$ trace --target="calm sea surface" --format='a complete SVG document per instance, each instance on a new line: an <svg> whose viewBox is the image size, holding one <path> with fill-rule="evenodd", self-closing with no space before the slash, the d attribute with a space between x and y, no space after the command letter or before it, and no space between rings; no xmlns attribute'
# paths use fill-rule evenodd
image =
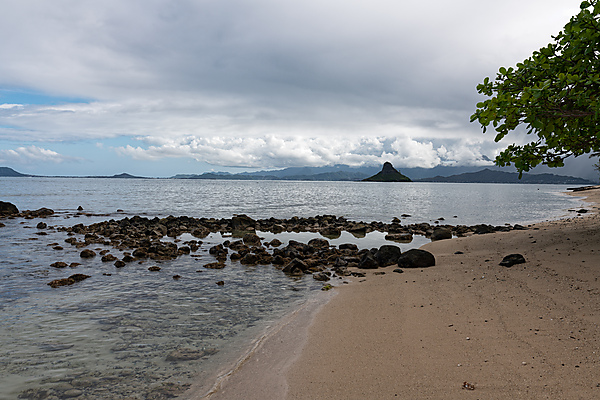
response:
<svg viewBox="0 0 600 400"><path fill-rule="evenodd" d="M50 229L45 236L35 234L39 220L5 219L0 235L0 399L30 398L129 399L162 399L181 391L194 381L211 376L221 366L239 356L251 338L320 289L322 285L309 276L290 278L271 266L246 267L232 261L222 270L203 269L202 265L214 261L207 249L225 240L219 233L208 236L195 256L182 256L175 260L127 266L120 269L96 259L84 260L79 257L80 250L64 243L67 234ZM564 194L566 186L548 185L403 183L235 181L144 179L0 178L0 201L13 202L21 211L47 207L56 211L55 216L44 220L49 226L57 227L139 215L150 217L178 216L230 218L235 214L246 214L255 219L302 217L330 214L345 217L349 220L391 222L392 218L407 214L402 223L432 222L442 216L448 224L525 224L569 215L568 209L581 208L582 201ZM354 242L364 249L386 244L383 233L374 232L360 239L345 232L331 244ZM74 273L88 274L92 277L72 286L52 289L46 283ZM258 233L267 240L277 237L285 243L291 239L304 241L320 235L313 233ZM204 358L173 361L173 354L198 353L205 350ZM77 268L56 269L49 265L57 261L81 262ZM428 240L417 236L411 244L402 244L403 250L425 244ZM79 205L87 212L104 216L76 216ZM156 264L163 269L158 273L148 272L147 267ZM192 236L184 235L179 240L191 240ZM224 286L215 285L217 281L226 281Z"/></svg>

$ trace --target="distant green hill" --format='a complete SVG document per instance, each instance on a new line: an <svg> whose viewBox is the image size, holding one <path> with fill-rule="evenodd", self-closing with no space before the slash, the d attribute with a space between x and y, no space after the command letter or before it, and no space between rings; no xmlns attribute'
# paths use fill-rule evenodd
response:
<svg viewBox="0 0 600 400"><path fill-rule="evenodd" d="M388 162L385 162L381 171L375 175L362 180L364 181L377 182L411 182L411 179L403 175L398 171L394 168L392 164Z"/></svg>

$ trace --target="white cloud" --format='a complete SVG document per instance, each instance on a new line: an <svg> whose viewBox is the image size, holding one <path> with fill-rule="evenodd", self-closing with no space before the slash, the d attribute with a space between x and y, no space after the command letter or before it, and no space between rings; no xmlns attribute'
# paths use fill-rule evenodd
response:
<svg viewBox="0 0 600 400"><path fill-rule="evenodd" d="M319 166L336 164L359 165L378 165L389 160L399 167L432 167L441 163L471 165L475 164L484 165L482 146L472 142L462 142L451 145L450 151L444 146L436 146L431 142L423 143L401 135L393 138L385 137L343 137L337 136L305 138L299 137L268 136L260 138L238 138L234 139L223 137L200 138L190 137L167 141L161 140L159 144L149 144L153 141L149 137L144 140L147 146L125 146L114 149L120 154L140 160L157 160L172 157L187 157L218 166L264 168L296 166Z"/></svg>
<svg viewBox="0 0 600 400"><path fill-rule="evenodd" d="M80 158L65 156L51 150L38 147L31 145L33 146L19 147L15 149L0 150L0 162L12 165L19 165L42 162L61 163L68 161L80 161Z"/></svg>
<svg viewBox="0 0 600 400"><path fill-rule="evenodd" d="M0 109L4 109L9 110L7 109L21 108L24 106L20 104L0 104Z"/></svg>

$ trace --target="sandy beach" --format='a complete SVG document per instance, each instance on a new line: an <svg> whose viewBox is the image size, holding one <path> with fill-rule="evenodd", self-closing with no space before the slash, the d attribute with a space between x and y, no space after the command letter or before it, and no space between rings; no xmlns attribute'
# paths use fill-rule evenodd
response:
<svg viewBox="0 0 600 400"><path fill-rule="evenodd" d="M588 197L590 213L571 218L532 225L526 230L480 235L434 242L421 247L435 254L437 266L425 269L405 269L403 273L393 272L395 266L367 271L366 278L356 278L351 284L338 287L325 306L313 306L288 321L259 344L252 355L206 399L479 399L591 399L600 397L600 224L596 205L600 200L600 189L577 193ZM509 268L498 265L505 255L521 253L527 262Z"/></svg>

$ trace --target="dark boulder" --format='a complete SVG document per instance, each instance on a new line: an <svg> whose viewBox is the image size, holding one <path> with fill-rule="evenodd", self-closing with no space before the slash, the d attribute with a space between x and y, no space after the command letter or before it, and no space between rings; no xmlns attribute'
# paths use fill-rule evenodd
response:
<svg viewBox="0 0 600 400"><path fill-rule="evenodd" d="M65 268L69 265L67 263L59 261L59 262L52 263L51 266L55 268Z"/></svg>
<svg viewBox="0 0 600 400"><path fill-rule="evenodd" d="M74 283L82 281L90 277L89 275L79 274L74 274L70 276L71 277L61 279L53 280L47 284L53 288L56 288L61 286L65 286L74 284Z"/></svg>
<svg viewBox="0 0 600 400"><path fill-rule="evenodd" d="M430 238L433 241L449 239L453 238L452 237L452 232L450 229L444 228L435 228Z"/></svg>
<svg viewBox="0 0 600 400"><path fill-rule="evenodd" d="M244 244L245 244L249 246L257 246L261 245L261 241L259 236L254 233L245 233L242 239Z"/></svg>
<svg viewBox="0 0 600 400"><path fill-rule="evenodd" d="M326 272L321 272L313 274L313 278L318 281L329 281L330 279L329 274Z"/></svg>
<svg viewBox="0 0 600 400"><path fill-rule="evenodd" d="M6 216L16 214L20 213L19 212L18 208L13 204L12 203L0 201L0 216Z"/></svg>
<svg viewBox="0 0 600 400"><path fill-rule="evenodd" d="M505 256L501 262L498 264L509 268L513 266L514 265L519 264L526 263L526 261L523 255L519 254L512 254Z"/></svg>
<svg viewBox="0 0 600 400"><path fill-rule="evenodd" d="M283 243L279 240L275 238L268 243L270 247L278 247L282 245Z"/></svg>
<svg viewBox="0 0 600 400"><path fill-rule="evenodd" d="M315 239L311 239L308 243L308 245L314 249L326 249L330 246L329 242L325 239L319 238L313 238Z"/></svg>
<svg viewBox="0 0 600 400"><path fill-rule="evenodd" d="M392 245L384 245L379 248L379 250L375 253L374 257L377 262L381 267L385 267L391 265L397 264L398 259L401 254L401 250L398 246Z"/></svg>
<svg viewBox="0 0 600 400"><path fill-rule="evenodd" d="M80 253L80 257L83 258L92 258L96 256L96 253L92 250L88 249L85 249Z"/></svg>
<svg viewBox="0 0 600 400"><path fill-rule="evenodd" d="M232 230L235 231L242 231L246 230L249 228L255 229L254 228L256 224L256 221L246 215L241 214L243 215L237 215L233 217L231 222Z"/></svg>
<svg viewBox="0 0 600 400"><path fill-rule="evenodd" d="M432 253L424 250L418 249L411 249L401 254L398 260L398 266L405 268L423 268L430 267L435 265L435 259Z"/></svg>
<svg viewBox="0 0 600 400"><path fill-rule="evenodd" d="M109 253L102 256L102 262L110 262L117 261L117 257L116 257Z"/></svg>
<svg viewBox="0 0 600 400"><path fill-rule="evenodd" d="M255 254L251 253L247 253L240 259L240 263L243 265L255 265L259 262L259 258L260 257Z"/></svg>
<svg viewBox="0 0 600 400"><path fill-rule="evenodd" d="M385 236L385 240L393 241L403 243L408 243L412 242L414 236L410 233L390 233Z"/></svg>
<svg viewBox="0 0 600 400"><path fill-rule="evenodd" d="M485 234L492 233L494 232L494 228L492 226L483 224L482 224L472 227L472 229L475 234Z"/></svg>
<svg viewBox="0 0 600 400"><path fill-rule="evenodd" d="M341 229L333 226L328 226L324 227L319 230L320 234L330 239L336 239L340 237L341 235Z"/></svg>
<svg viewBox="0 0 600 400"><path fill-rule="evenodd" d="M289 262L289 263L282 268L283 272L288 273L294 275L298 275L302 274L306 271L307 271L309 267L308 266L305 262L299 259L295 258Z"/></svg>
<svg viewBox="0 0 600 400"><path fill-rule="evenodd" d="M377 269L379 266L379 264L372 253L369 251L363 254L358 264L358 268L363 269Z"/></svg>
<svg viewBox="0 0 600 400"><path fill-rule="evenodd" d="M341 244L338 246L339 250L343 250L358 251L358 247L356 244L350 243L343 243L345 244Z"/></svg>

